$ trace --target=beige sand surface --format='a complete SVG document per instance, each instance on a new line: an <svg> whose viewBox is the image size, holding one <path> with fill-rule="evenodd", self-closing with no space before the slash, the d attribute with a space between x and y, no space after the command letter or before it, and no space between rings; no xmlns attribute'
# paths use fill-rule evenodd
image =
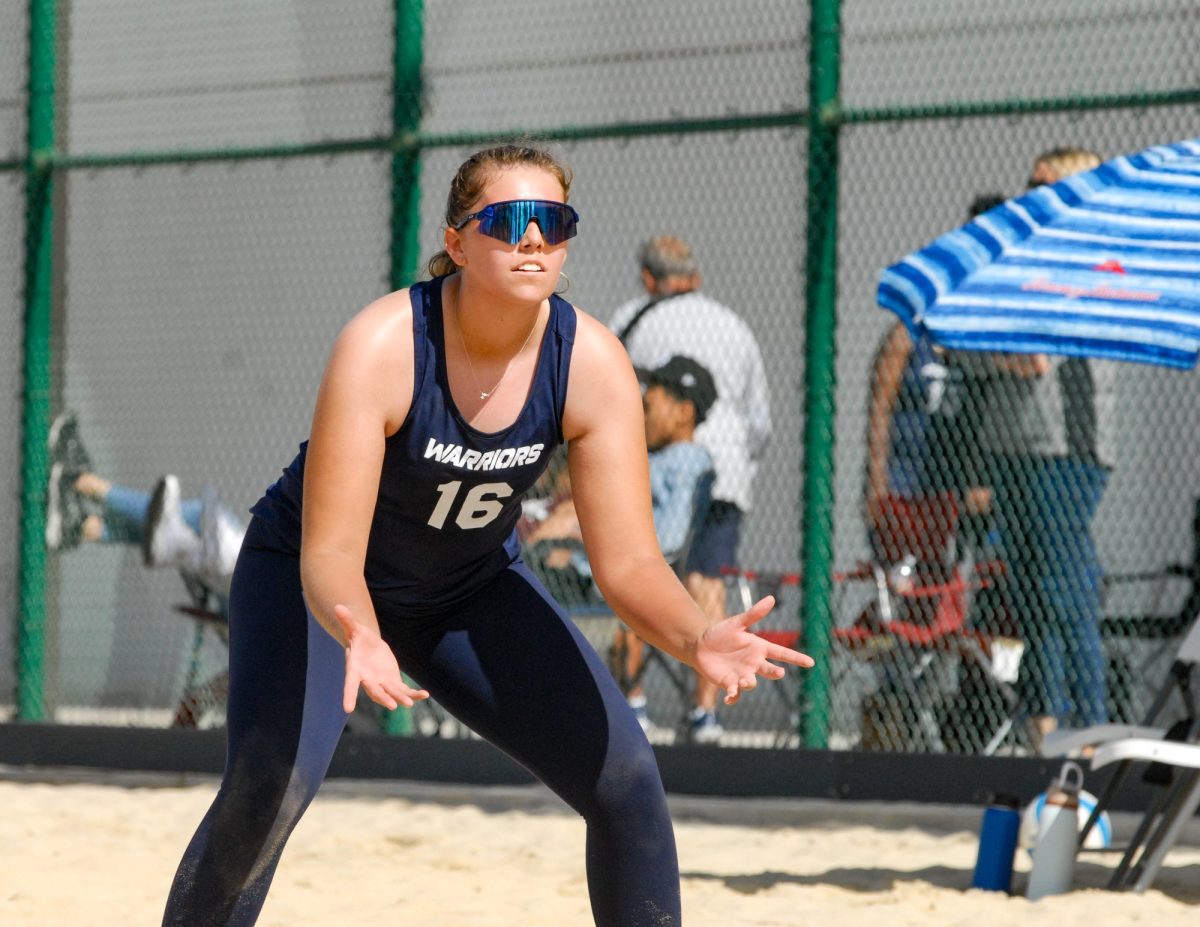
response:
<svg viewBox="0 0 1200 927"><path fill-rule="evenodd" d="M968 889L976 848L977 810L814 802L672 798L682 871L685 921L691 927L834 924L838 927L926 925L1052 925L1058 927L1140 924L1159 926L1200 924L1200 846L1177 848L1153 891L1137 897L1100 890L1114 854L1089 854L1079 861L1075 891L1038 902ZM590 924L583 866L583 825L543 789L479 789L395 783L332 782L303 819L284 856L260 924L269 927L405 924L438 927ZM8 927L130 927L159 924L163 899L179 856L215 789L214 780L193 779L185 783L59 775L52 784L25 775L0 783L0 923ZM1023 887L1029 859L1021 852L1016 887Z"/></svg>

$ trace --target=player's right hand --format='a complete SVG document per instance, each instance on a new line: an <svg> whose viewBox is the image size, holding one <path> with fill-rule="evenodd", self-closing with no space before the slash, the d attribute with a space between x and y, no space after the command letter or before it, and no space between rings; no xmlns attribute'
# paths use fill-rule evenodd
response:
<svg viewBox="0 0 1200 927"><path fill-rule="evenodd" d="M352 713L357 702L359 686L376 703L391 711L402 705L411 708L416 700L428 699L428 691L411 688L404 680L393 652L376 631L356 621L348 607L339 604L334 606L334 616L343 630L347 643L345 649L345 675L343 707L347 714Z"/></svg>

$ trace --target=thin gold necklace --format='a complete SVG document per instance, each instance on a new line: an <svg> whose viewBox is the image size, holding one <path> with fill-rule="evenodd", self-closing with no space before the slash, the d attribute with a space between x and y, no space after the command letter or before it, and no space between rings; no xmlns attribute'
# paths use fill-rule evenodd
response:
<svg viewBox="0 0 1200 927"><path fill-rule="evenodd" d="M486 400L495 393L506 377L511 365L512 361L522 353L528 345L537 326L540 314L540 309L536 315L533 323L522 345L510 360L503 373L490 390L483 390L474 369L470 353L465 343L465 338L462 332L460 323L458 319L458 309L456 304L452 312L455 327L464 353L466 357L471 375L479 394L480 400Z"/></svg>

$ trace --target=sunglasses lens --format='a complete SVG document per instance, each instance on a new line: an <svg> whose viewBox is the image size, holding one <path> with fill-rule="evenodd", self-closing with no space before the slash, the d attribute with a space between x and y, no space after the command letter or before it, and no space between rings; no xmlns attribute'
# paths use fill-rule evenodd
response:
<svg viewBox="0 0 1200 927"><path fill-rule="evenodd" d="M577 229L577 216L574 210L565 204L551 203L543 203L538 205L535 215L544 238L551 244L558 244L575 236Z"/></svg>
<svg viewBox="0 0 1200 927"><path fill-rule="evenodd" d="M577 215L573 208L565 204L533 200L519 200L491 204L484 209L480 218L480 230L483 234L512 245L517 244L524 235L529 223L536 220L542 235L548 244L555 245L574 237L577 231Z"/></svg>
<svg viewBox="0 0 1200 927"><path fill-rule="evenodd" d="M523 230L517 230L518 217L513 208L518 203L497 203L488 205L481 213L479 230L483 234L506 243L513 244L520 240Z"/></svg>

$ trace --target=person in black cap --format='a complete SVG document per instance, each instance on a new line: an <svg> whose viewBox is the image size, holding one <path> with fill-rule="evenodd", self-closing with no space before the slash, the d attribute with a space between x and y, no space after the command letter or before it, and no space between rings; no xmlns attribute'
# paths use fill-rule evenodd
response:
<svg viewBox="0 0 1200 927"><path fill-rule="evenodd" d="M712 458L704 447L694 441L694 431L705 419L717 398L717 389L710 371L693 358L676 354L657 369L636 371L644 386L643 403L646 437L649 453L652 508L656 535L664 557L678 570L682 570L694 527L707 512L714 473ZM643 657L643 643L632 631L621 624L616 633L614 652L625 665L615 668L625 680L637 680ZM652 728L647 711L647 701L639 679L627 693L628 700L644 729Z"/></svg>
<svg viewBox="0 0 1200 927"><path fill-rule="evenodd" d="M691 357L676 355L656 369L635 369L643 388L644 427L648 452L652 511L656 537L664 557L678 572L682 572L696 525L707 513L715 470L709 451L693 440L696 427L705 420L717 398L717 388L709 370ZM530 561L553 579L548 584L559 596L591 585L591 568L581 544L581 533L571 497L562 498L526 540ZM639 679L644 653L643 642L622 624L614 636L611 668L623 687L640 725L649 733L653 728L647 712L647 701Z"/></svg>
<svg viewBox="0 0 1200 927"><path fill-rule="evenodd" d="M714 380L706 368L690 357L677 354L660 367L649 371L637 371L644 385L643 403L646 437L650 460L652 504L656 531L661 549L668 562L675 563L682 553L697 501L695 493L699 479L713 471L712 458L706 449L694 441L695 430L705 419L717 396Z"/></svg>

